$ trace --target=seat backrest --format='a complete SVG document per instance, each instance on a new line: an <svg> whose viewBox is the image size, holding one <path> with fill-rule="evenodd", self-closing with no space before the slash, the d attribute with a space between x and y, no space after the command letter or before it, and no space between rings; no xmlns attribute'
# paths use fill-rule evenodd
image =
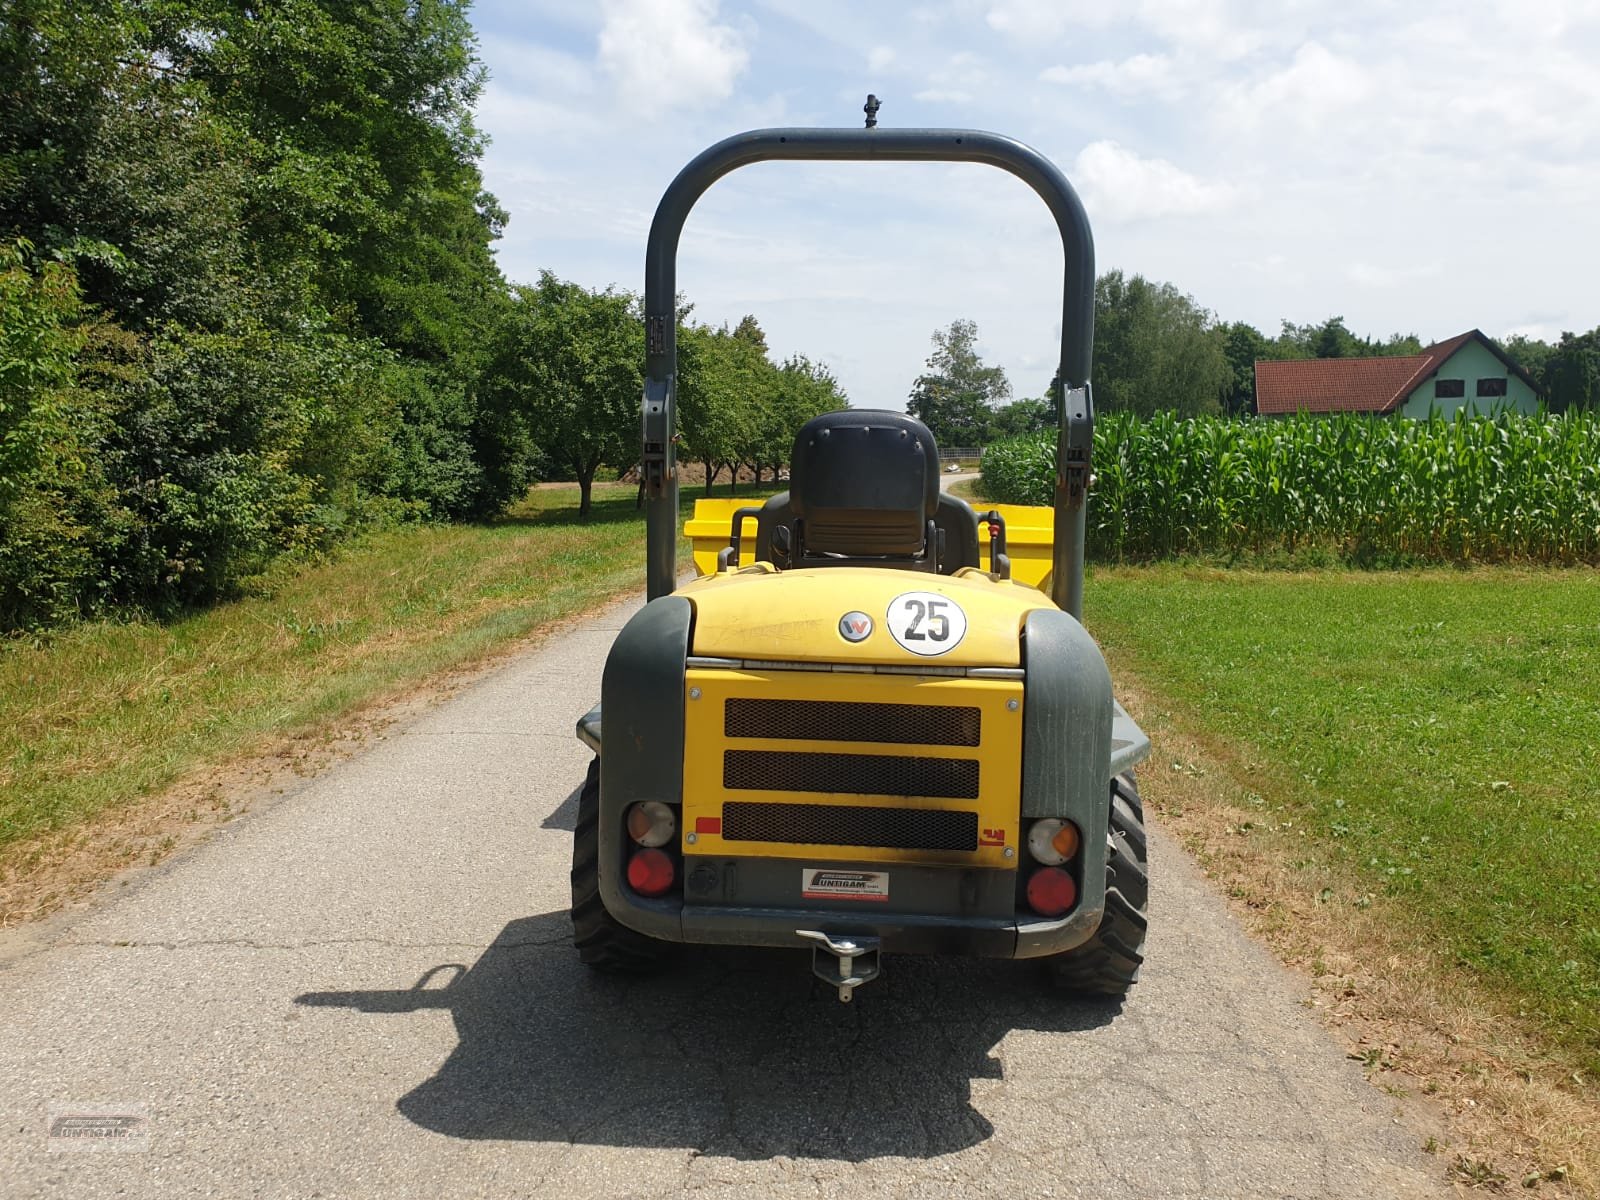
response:
<svg viewBox="0 0 1600 1200"><path fill-rule="evenodd" d="M789 503L803 555L905 558L925 556L930 522L937 516L939 501L938 452L930 431L914 417L896 411L851 409L815 417L798 432L792 452Z"/></svg>

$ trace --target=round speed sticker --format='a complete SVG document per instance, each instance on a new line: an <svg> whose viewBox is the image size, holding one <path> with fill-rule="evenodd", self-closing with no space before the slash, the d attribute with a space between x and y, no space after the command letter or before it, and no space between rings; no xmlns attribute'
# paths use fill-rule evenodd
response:
<svg viewBox="0 0 1600 1200"><path fill-rule="evenodd" d="M966 631L967 620L964 612L956 602L948 597L929 592L906 592L890 601L886 614L886 624L895 641L908 652L923 656L936 656L946 653L960 643Z"/></svg>

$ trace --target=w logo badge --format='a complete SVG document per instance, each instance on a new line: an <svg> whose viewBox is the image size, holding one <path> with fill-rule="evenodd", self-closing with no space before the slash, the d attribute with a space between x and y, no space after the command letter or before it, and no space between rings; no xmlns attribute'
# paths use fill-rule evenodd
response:
<svg viewBox="0 0 1600 1200"><path fill-rule="evenodd" d="M870 635L873 629L872 619L865 613L858 611L845 613L839 620L838 629L844 639L853 643L861 642Z"/></svg>

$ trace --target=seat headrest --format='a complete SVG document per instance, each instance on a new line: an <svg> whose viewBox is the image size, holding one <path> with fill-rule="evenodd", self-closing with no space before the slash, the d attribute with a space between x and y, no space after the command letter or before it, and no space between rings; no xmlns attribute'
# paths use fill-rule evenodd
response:
<svg viewBox="0 0 1600 1200"><path fill-rule="evenodd" d="M794 517L804 520L806 548L811 552L871 556L919 554L924 548L927 523L937 515L939 499L939 459L934 439L922 421L897 411L853 409L821 415L806 423L796 437L791 458L790 501Z"/></svg>

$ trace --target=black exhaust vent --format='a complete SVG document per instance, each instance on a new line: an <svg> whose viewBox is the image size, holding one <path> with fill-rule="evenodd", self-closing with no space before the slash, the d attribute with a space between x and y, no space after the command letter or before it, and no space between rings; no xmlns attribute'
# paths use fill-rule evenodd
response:
<svg viewBox="0 0 1600 1200"><path fill-rule="evenodd" d="M722 808L722 839L732 841L874 847L910 850L975 851L978 846L978 813L972 812L853 806L729 801Z"/></svg>
<svg viewBox="0 0 1600 1200"><path fill-rule="evenodd" d="M975 747L980 744L981 710L977 707L776 699L728 699L723 712L725 737Z"/></svg>
<svg viewBox="0 0 1600 1200"><path fill-rule="evenodd" d="M728 790L763 790L976 799L979 794L979 762L967 759L925 758L891 755L728 750L724 752L723 787Z"/></svg>

